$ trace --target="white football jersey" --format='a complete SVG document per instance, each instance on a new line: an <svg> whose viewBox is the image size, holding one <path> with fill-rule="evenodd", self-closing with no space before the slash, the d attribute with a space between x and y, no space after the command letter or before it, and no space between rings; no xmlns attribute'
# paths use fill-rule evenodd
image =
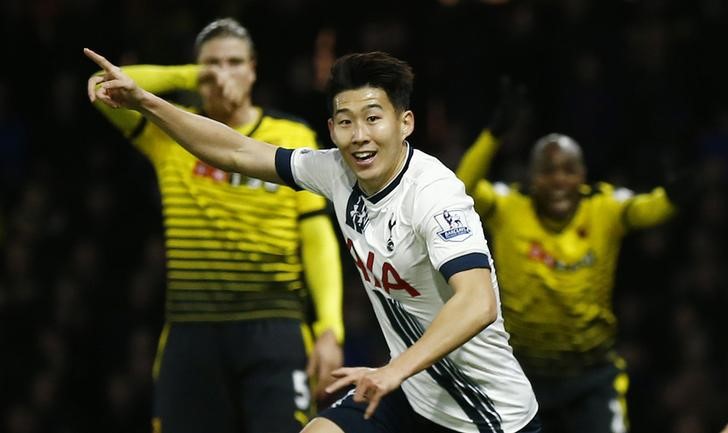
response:
<svg viewBox="0 0 728 433"><path fill-rule="evenodd" d="M399 174L381 191L367 198L357 186L356 178L337 149L320 150L298 149L294 151L279 149L276 156L276 166L280 177L292 186L316 192L331 200L348 249L353 258L386 340L392 357L396 357L420 338L454 291L446 282L455 273L474 268L490 268L498 306L498 316L495 322L436 364L406 380L401 386L413 409L422 416L436 423L460 432L516 432L530 421L537 413L537 404L530 384L512 353L501 315L496 276L479 217L461 181L438 160L408 146L407 160Z"/></svg>

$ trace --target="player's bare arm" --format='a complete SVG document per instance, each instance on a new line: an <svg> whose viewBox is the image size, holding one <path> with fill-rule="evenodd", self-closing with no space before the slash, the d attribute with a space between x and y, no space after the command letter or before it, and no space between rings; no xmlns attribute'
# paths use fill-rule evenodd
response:
<svg viewBox="0 0 728 433"><path fill-rule="evenodd" d="M94 103L97 99L114 108L124 107L138 111L155 124L191 153L212 165L227 171L240 173L270 182L283 183L275 171L275 154L277 147L242 135L225 125L211 119L185 111L142 89L118 67L102 56L85 47L84 54L104 70L104 74L91 77L88 81L87 87L89 99Z"/></svg>
<svg viewBox="0 0 728 433"><path fill-rule="evenodd" d="M493 322L497 316L497 305L493 288L491 284L490 271L484 268L475 268L454 274L448 282L454 291L454 295L444 304L442 308L426 331L418 341L388 364L390 368L394 369L405 378L409 377L429 367L469 340Z"/></svg>
<svg viewBox="0 0 728 433"><path fill-rule="evenodd" d="M354 401L370 401L365 413L365 418L370 417L374 412L381 398L401 385L404 380L429 367L466 342L494 321L497 316L497 307L494 290L490 282L490 270L483 268L476 268L454 274L448 281L455 293L444 305L427 330L419 340L387 365L377 369L365 368L341 368L332 373L339 379L326 389L330 393L345 386L356 385Z"/></svg>

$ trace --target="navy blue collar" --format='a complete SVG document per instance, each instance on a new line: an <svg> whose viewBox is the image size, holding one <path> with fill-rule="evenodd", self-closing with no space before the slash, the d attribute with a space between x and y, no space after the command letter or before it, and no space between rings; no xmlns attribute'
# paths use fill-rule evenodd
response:
<svg viewBox="0 0 728 433"><path fill-rule="evenodd" d="M413 156L414 150L408 141L404 141L408 148L407 153L406 160L404 165L396 177L383 189L369 197L364 194L356 182L353 189L359 194L364 196L372 203L376 203L385 197L399 185L404 175L408 168Z"/></svg>

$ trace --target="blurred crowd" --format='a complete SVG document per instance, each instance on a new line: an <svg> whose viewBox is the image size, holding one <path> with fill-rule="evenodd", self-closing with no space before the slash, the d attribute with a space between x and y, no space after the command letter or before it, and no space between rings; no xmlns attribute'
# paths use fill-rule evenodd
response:
<svg viewBox="0 0 728 433"><path fill-rule="evenodd" d="M623 249L614 300L620 324L619 348L627 360L631 377L629 414L633 432L714 433L728 423L728 334L724 315L728 310L728 241L726 209L728 194L728 3L722 0L642 0L598 2L583 0L484 1L480 0L372 1L347 5L330 0L159 1L39 0L27 2L8 0L0 5L0 39L6 61L0 72L0 246L0 430L9 433L72 432L149 432L152 363L163 318L164 259L159 201L152 167L89 105L85 92L86 78L96 70L80 51L87 45L118 63L180 64L191 62L193 37L202 26L216 17L235 16L250 30L260 53L255 101L300 115L319 131L323 145L329 145L322 85L334 57L352 51L385 50L412 63L416 75L413 105L417 122L412 144L441 158L451 169L489 119L497 103L499 78L506 75L526 85L533 104L528 121L511 133L493 165L491 178L515 182L523 178L529 147L535 138L552 131L569 134L583 146L591 181L604 180L642 192L675 176L696 186L691 202L667 225L628 237ZM342 251L347 280L345 298L346 364L380 364L386 361L385 347L349 258Z"/></svg>

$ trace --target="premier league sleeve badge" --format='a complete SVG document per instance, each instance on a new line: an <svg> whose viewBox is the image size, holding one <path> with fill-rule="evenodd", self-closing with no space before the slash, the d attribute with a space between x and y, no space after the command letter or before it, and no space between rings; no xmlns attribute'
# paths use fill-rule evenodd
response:
<svg viewBox="0 0 728 433"><path fill-rule="evenodd" d="M451 211L445 210L441 213L434 216L436 221L442 230L437 233L443 240L459 242L466 239L472 235L472 231L467 225L463 212L459 211Z"/></svg>

